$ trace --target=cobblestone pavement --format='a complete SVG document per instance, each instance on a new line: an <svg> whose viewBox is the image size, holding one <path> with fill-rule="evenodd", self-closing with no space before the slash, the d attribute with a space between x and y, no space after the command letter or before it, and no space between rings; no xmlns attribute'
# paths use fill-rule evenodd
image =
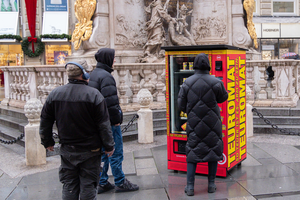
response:
<svg viewBox="0 0 300 200"><path fill-rule="evenodd" d="M123 164L123 169L128 179L134 183L137 183L140 187L139 191L124 193L114 193L114 191L97 195L98 199L117 200L145 200L160 200L169 199L173 200L186 199L209 199L250 200L254 199L275 200L283 199L288 200L300 199L300 136L292 136L256 134L253 138L248 138L247 147L247 159L243 161L240 167L236 167L229 171L227 178L216 178L217 190L215 194L207 194L207 176L203 175L196 175L195 188L195 196L191 197L187 197L184 192L184 188L186 183L186 172L175 172L167 169L167 147L166 143L167 139L166 135L159 136L155 136L155 142L151 144L139 144L135 141L124 143L125 158ZM61 199L61 190L62 186L58 179L59 156L47 157L47 165L36 167L25 167L24 149L11 145L0 145L0 199L19 200L57 200ZM113 177L109 180L113 183Z"/></svg>

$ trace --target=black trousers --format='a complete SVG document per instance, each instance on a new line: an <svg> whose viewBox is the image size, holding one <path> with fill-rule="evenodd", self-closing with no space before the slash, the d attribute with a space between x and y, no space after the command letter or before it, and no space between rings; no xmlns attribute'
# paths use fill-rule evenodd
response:
<svg viewBox="0 0 300 200"><path fill-rule="evenodd" d="M99 180L100 169L101 159L101 151L95 152L80 150L74 148L70 148L70 146L62 145L60 149L61 163L59 170L59 177L60 181L63 185L62 194L62 200L77 200L79 199L84 200L96 200L97 191L97 187Z"/></svg>

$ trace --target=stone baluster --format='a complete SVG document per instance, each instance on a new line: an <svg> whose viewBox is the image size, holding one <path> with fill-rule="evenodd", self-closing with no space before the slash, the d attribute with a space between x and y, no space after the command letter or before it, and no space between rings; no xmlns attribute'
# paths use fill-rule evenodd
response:
<svg viewBox="0 0 300 200"><path fill-rule="evenodd" d="M26 101L26 88L25 88L27 76L25 75L26 71L21 71L20 74L20 80L21 78L20 85L20 92L21 96L20 99L22 101Z"/></svg>
<svg viewBox="0 0 300 200"><path fill-rule="evenodd" d="M153 71L152 69L146 68L147 69L143 69L144 78L145 84L144 82L143 88L148 89L151 93L152 95L154 92L155 85L151 83L151 78Z"/></svg>
<svg viewBox="0 0 300 200"><path fill-rule="evenodd" d="M132 97L132 101L133 103L137 103L138 102L137 95L141 87L140 88L139 79L139 75L140 69L138 69L134 68L134 69L129 70L132 77L132 80L130 88L133 94Z"/></svg>
<svg viewBox="0 0 300 200"><path fill-rule="evenodd" d="M42 77L42 81L41 85L38 86L39 91L41 92L41 96L40 99L43 104L45 103L48 93L47 89L48 83L48 79L45 72L41 71L40 73L41 79Z"/></svg>
<svg viewBox="0 0 300 200"><path fill-rule="evenodd" d="M18 71L16 71L16 79L17 81L15 85L17 93L16 94L16 100L20 100L21 98L21 89L20 84L21 86L21 81L20 72Z"/></svg>
<svg viewBox="0 0 300 200"><path fill-rule="evenodd" d="M24 72L25 78L24 76L25 80L24 86L25 98L24 96L25 101L28 101L30 98L30 89L29 84L30 86L29 77L29 72L27 71Z"/></svg>
<svg viewBox="0 0 300 200"><path fill-rule="evenodd" d="M165 86L165 85L162 78L164 70L165 69L160 68L156 68L158 69L155 69L155 74L156 72L157 78L156 89L158 93L156 98L157 100L157 102L165 102L165 93L164 95L163 90Z"/></svg>
<svg viewBox="0 0 300 200"><path fill-rule="evenodd" d="M10 86L12 90L10 97L12 99L16 99L16 95L17 93L15 85L17 80L16 75L17 74L13 71L11 72L10 73L12 77L12 84L11 82Z"/></svg>
<svg viewBox="0 0 300 200"><path fill-rule="evenodd" d="M138 93L137 95L138 101L140 104L140 110L136 113L139 115L138 122L138 142L141 143L152 143L153 141L153 114L151 109L149 108L150 104L153 100L153 99L152 95L148 89L141 89Z"/></svg>
<svg viewBox="0 0 300 200"><path fill-rule="evenodd" d="M41 145L41 141L39 133L39 128L40 116L42 108L43 105L42 105L41 101L35 98L31 98L33 99L28 100L24 106L24 109L25 115L28 119L29 123L25 126L25 151L26 165L32 166L46 164L46 152L45 148Z"/></svg>
<svg viewBox="0 0 300 200"><path fill-rule="evenodd" d="M53 74L55 77L55 72L48 71L47 73L46 71L46 76L48 80L48 85L46 87L46 96L48 96L48 95L52 90L54 86L54 79Z"/></svg>
<svg viewBox="0 0 300 200"><path fill-rule="evenodd" d="M252 63L247 61L246 64L246 83L250 90L250 93L247 97L247 101L253 101L254 99L254 82L253 75L254 67Z"/></svg>
<svg viewBox="0 0 300 200"><path fill-rule="evenodd" d="M117 71L119 76L119 83L118 90L120 94L120 103L123 104L128 104L129 102L129 98L130 97L126 96L126 93L129 88L127 84L126 85L126 81L127 69L123 68Z"/></svg>
<svg viewBox="0 0 300 200"><path fill-rule="evenodd" d="M267 93L265 89L266 89L267 85L267 80L266 82L267 78L266 71L267 65L264 63L259 63L258 67L259 73L259 78L258 83L261 88L261 91L259 93L259 99L267 99Z"/></svg>

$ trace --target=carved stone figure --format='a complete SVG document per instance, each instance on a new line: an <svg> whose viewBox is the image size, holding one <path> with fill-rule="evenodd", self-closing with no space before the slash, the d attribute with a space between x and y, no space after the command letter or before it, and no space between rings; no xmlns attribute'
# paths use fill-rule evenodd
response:
<svg viewBox="0 0 300 200"><path fill-rule="evenodd" d="M160 51L160 48L165 38L165 33L163 27L163 18L165 18L167 14L167 13L162 4L161 0L153 0L153 1L149 6L145 8L145 10L148 14L152 14L150 19L146 24L146 30L148 33L148 40L144 47L145 49L145 53L144 51L145 56L148 56L152 54L158 56Z"/></svg>
<svg viewBox="0 0 300 200"><path fill-rule="evenodd" d="M188 25L186 21L186 17L191 14L193 10L192 10L188 12L186 11L188 10L186 6L184 4L181 7L180 11L179 9L179 18L177 18L177 23L178 21L177 25L176 30L179 34L182 34L183 30L187 28Z"/></svg>
<svg viewBox="0 0 300 200"><path fill-rule="evenodd" d="M92 23L91 19L95 11L96 5L96 0L77 0L75 3L75 15L78 20L78 22L75 26L75 30L73 32L72 37L72 41L74 44L74 50L78 50L83 40L84 41L85 41L89 39L92 33L92 27L93 21Z"/></svg>
<svg viewBox="0 0 300 200"><path fill-rule="evenodd" d="M258 48L257 37L256 31L255 28L253 21L253 14L255 5L255 1L253 0L244 0L243 5L245 10L247 14L247 25L248 31L250 36L253 40L255 48Z"/></svg>

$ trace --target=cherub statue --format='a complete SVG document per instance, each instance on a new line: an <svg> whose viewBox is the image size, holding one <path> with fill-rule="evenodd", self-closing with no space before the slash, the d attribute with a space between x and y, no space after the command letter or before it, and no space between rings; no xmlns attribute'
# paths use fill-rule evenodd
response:
<svg viewBox="0 0 300 200"><path fill-rule="evenodd" d="M186 21L186 17L192 14L193 10L190 10L188 13L187 10L188 10L186 6L183 4L180 9L179 12L179 18L177 18L177 23L178 21L177 25L176 30L181 35L184 30L188 25L188 23Z"/></svg>

